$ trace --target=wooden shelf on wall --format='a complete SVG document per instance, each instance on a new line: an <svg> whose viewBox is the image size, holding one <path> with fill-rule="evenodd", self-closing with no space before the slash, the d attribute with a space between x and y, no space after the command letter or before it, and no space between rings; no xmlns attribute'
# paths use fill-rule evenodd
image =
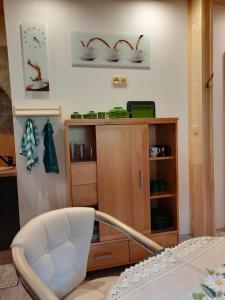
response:
<svg viewBox="0 0 225 300"><path fill-rule="evenodd" d="M21 108L13 106L13 115L16 117L21 117L38 116L61 116L62 112L62 110L61 106L56 107L52 108Z"/></svg>

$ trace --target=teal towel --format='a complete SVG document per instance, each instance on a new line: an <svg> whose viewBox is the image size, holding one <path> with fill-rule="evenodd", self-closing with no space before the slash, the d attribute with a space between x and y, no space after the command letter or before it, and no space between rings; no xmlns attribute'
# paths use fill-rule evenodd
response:
<svg viewBox="0 0 225 300"><path fill-rule="evenodd" d="M54 131L53 131L51 123L48 121L45 126L43 131L44 135L44 146L45 146L43 162L44 162L45 170L46 173L59 173L59 171L56 153L53 137L53 135Z"/></svg>
<svg viewBox="0 0 225 300"><path fill-rule="evenodd" d="M32 119L28 119L26 122L25 130L22 139L21 143L20 154L21 154L26 157L27 163L26 161L26 165L28 173L30 173L33 166L37 166L39 164L39 160L37 150L39 143L40 145L39 135L37 127L35 123Z"/></svg>

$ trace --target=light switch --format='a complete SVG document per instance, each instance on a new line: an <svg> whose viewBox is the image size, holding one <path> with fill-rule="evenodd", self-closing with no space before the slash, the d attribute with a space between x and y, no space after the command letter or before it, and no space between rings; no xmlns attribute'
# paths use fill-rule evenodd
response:
<svg viewBox="0 0 225 300"><path fill-rule="evenodd" d="M121 79L121 87L127 87L127 77L120 77Z"/></svg>

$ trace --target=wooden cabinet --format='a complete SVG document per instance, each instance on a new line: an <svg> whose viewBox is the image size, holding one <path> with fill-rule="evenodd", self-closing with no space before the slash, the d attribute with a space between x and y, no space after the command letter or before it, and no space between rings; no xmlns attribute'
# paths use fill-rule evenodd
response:
<svg viewBox="0 0 225 300"><path fill-rule="evenodd" d="M67 168L68 202L68 206L92 206L115 217L165 246L171 246L176 244L178 240L178 204L177 181L177 119L173 118L165 119L148 119L84 120L65 120L65 137ZM98 238L92 243L89 258L88 269L91 270L135 262L149 254L134 242L108 226L100 224L97 234ZM153 145L157 147L167 147L170 151L169 155L154 157L149 157L149 150ZM152 190L152 183L159 181L166 183L164 188L158 191ZM81 144L84 152L80 160L79 152L71 155L72 143L74 150L78 152ZM91 160L89 154L92 153ZM164 215L166 219L163 221Z"/></svg>

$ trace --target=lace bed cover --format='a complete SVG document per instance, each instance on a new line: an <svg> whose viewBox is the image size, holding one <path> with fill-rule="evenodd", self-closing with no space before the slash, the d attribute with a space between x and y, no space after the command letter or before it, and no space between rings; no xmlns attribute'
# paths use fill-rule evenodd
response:
<svg viewBox="0 0 225 300"><path fill-rule="evenodd" d="M172 248L168 248L163 252L155 257L151 257L125 270L120 276L117 282L111 289L107 296L107 300L129 299L129 295L131 295L136 291L142 289L147 285L148 285L155 280L157 280L164 276L168 275L170 272L174 272L176 269L189 262L194 258L202 255L218 243L225 238L217 237L202 237L198 238L194 238L184 242Z"/></svg>

